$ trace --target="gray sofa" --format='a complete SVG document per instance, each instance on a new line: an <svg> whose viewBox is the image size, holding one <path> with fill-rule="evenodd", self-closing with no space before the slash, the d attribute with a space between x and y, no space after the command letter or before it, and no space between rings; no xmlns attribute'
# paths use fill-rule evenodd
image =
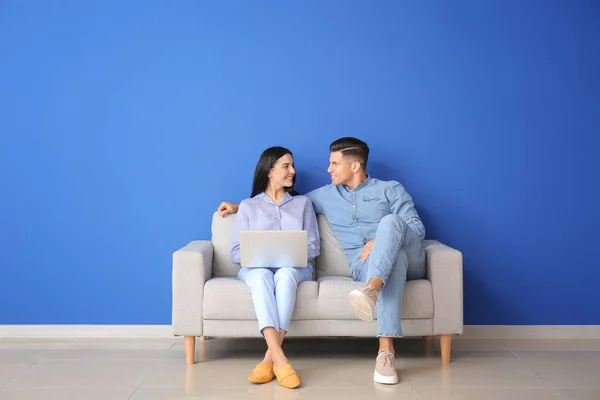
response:
<svg viewBox="0 0 600 400"><path fill-rule="evenodd" d="M195 339L198 335L203 341L207 336L236 338L249 337L260 337L250 291L246 284L236 278L240 266L231 263L229 253L232 232L235 215L222 218L215 212L212 223L212 240L193 241L173 253L172 286L172 325L174 336L185 336L186 360L188 364L194 363ZM321 239L321 255L314 260L314 281L299 283L297 299L288 337L376 337L377 331L376 321L366 322L357 319L348 299L349 292L364 285L351 280L349 272L349 263L325 218L319 214L318 221ZM429 338L440 335L442 363L450 362L451 335L463 333L463 300L462 253L436 241L426 240L427 265L427 279L406 282L402 311L402 328L405 336L423 336Z"/></svg>

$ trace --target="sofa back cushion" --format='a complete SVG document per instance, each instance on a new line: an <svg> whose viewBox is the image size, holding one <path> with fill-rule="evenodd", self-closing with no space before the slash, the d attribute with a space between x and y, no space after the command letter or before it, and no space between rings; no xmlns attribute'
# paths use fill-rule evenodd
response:
<svg viewBox="0 0 600 400"><path fill-rule="evenodd" d="M235 214L221 217L216 211L213 216L212 225L213 260L213 277L236 277L240 269L239 265L235 264L230 261L230 252L232 235L235 219Z"/></svg>
<svg viewBox="0 0 600 400"><path fill-rule="evenodd" d="M351 277L349 263L347 258L336 237L330 227L326 218L322 215L317 215L320 237L320 254L316 260L316 277L333 276Z"/></svg>

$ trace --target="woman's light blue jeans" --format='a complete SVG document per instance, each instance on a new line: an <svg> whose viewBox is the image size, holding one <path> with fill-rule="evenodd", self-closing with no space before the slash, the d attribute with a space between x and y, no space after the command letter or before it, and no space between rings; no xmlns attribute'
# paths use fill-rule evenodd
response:
<svg viewBox="0 0 600 400"><path fill-rule="evenodd" d="M295 305L297 287L300 282L305 281L312 280L312 264L305 268L294 268L290 267L276 268L241 268L238 274L238 278L246 283L251 289L254 306L259 325L259 329L262 335L263 328L272 327L278 332L282 329L288 331Z"/></svg>
<svg viewBox="0 0 600 400"><path fill-rule="evenodd" d="M368 282L371 278L376 277L382 280L384 284L377 301L378 337L402 337L401 317L403 295L406 281L414 279L423 279L426 275L426 261L424 244L416 233L398 216L393 213L384 217L377 227L375 241L369 256L363 263L360 259L362 249L357 249L348 254L351 264L351 271L353 279L360 282Z"/></svg>

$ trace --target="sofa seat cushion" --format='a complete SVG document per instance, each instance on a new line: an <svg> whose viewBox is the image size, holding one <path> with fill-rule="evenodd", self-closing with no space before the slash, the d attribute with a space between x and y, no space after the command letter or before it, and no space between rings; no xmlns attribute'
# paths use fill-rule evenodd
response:
<svg viewBox="0 0 600 400"><path fill-rule="evenodd" d="M356 319L355 313L349 302L348 297L351 290L363 288L364 283L354 281L350 278L336 276L318 277L319 286L318 313L320 319L344 320L351 319ZM432 287L430 281L424 279L420 280L408 281L406 284L403 298L402 311L402 319L421 319L432 318L434 313Z"/></svg>
<svg viewBox="0 0 600 400"><path fill-rule="evenodd" d="M204 290L203 309L203 318L215 320L256 320L256 316L250 289L245 283L237 278L227 277L220 277L211 279L206 282ZM314 281L306 281L299 284L297 294L295 309L291 320L306 320L317 319L318 284Z"/></svg>

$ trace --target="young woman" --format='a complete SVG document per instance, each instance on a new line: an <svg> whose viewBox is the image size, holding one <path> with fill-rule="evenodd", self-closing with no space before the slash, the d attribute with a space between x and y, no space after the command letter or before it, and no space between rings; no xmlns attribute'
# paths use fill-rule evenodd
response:
<svg viewBox="0 0 600 400"><path fill-rule="evenodd" d="M240 263L239 231L244 230L306 230L308 234L308 260L312 260L319 254L320 242L316 218L312 203L306 196L298 195L293 188L295 181L295 171L292 153L283 147L270 147L262 153L256 167L251 197L241 202L236 216L232 241L231 258L234 263ZM283 267L277 268L241 268L238 277L250 287L260 331L266 341L268 348L264 358L250 374L249 381L256 383L266 383L276 377L280 385L289 388L297 388L300 384L299 376L290 364L281 347L284 338L288 330L295 304L297 287L300 282L312 279L312 265L302 268Z"/></svg>

